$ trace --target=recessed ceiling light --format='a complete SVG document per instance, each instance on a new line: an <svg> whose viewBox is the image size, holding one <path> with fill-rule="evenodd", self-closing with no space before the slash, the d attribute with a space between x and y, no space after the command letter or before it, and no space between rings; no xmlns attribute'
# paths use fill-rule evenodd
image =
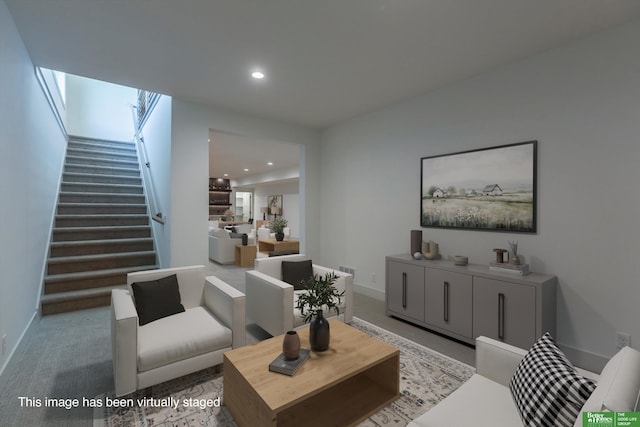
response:
<svg viewBox="0 0 640 427"><path fill-rule="evenodd" d="M245 168L244 171L247 172L250 170L247 168Z"/></svg>
<svg viewBox="0 0 640 427"><path fill-rule="evenodd" d="M274 165L273 164L273 162L268 162L267 164L270 166Z"/></svg>
<svg viewBox="0 0 640 427"><path fill-rule="evenodd" d="M230 175L227 173L222 174L226 177L227 177Z"/></svg>
<svg viewBox="0 0 640 427"><path fill-rule="evenodd" d="M265 76L263 72L259 71L255 71L253 72L252 72L251 76L255 79L259 80L264 79Z"/></svg>

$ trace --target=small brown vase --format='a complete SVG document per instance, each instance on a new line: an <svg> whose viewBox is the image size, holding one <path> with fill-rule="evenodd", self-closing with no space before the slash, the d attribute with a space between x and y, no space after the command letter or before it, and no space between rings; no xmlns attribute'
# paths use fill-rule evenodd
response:
<svg viewBox="0 0 640 427"><path fill-rule="evenodd" d="M291 330L286 332L284 336L283 345L283 352L286 359L290 360L294 360L298 359L300 351L301 346L299 337L296 331Z"/></svg>

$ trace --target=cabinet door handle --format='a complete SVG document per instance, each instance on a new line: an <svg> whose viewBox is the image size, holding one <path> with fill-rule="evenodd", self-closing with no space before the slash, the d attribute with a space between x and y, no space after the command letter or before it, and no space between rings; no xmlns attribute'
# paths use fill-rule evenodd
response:
<svg viewBox="0 0 640 427"><path fill-rule="evenodd" d="M498 296L498 338L504 340L505 336L504 325L505 327L505 296L503 293L499 293Z"/></svg>
<svg viewBox="0 0 640 427"><path fill-rule="evenodd" d="M406 309L407 305L407 273L403 271L402 276L402 307Z"/></svg>
<svg viewBox="0 0 640 427"><path fill-rule="evenodd" d="M447 322L449 321L449 282L445 281L444 284L444 321Z"/></svg>

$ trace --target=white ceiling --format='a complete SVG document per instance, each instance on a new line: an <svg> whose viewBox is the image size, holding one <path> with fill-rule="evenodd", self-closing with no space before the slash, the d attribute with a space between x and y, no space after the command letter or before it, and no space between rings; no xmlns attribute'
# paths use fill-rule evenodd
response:
<svg viewBox="0 0 640 427"><path fill-rule="evenodd" d="M208 0L4 0L8 6L34 63L49 68L138 88L146 89L242 113L318 128L323 128L375 109L386 106L554 47L594 32L640 17L640 0ZM255 68L263 69L267 77L262 81L252 81L248 74Z"/></svg>
<svg viewBox="0 0 640 427"><path fill-rule="evenodd" d="M288 143L253 138L249 139L245 137L222 132L210 131L209 135L210 153L210 164L209 173L210 177L226 178L243 182L273 182L278 180L274 171L279 171L298 168L299 162L299 147ZM274 163L269 166L269 162Z"/></svg>
<svg viewBox="0 0 640 427"><path fill-rule="evenodd" d="M234 111L319 129L487 71L615 25L640 18L640 0L214 0L5 0L35 65L156 92ZM214 175L229 173L232 180L298 165L298 151L275 141L252 141L232 135L214 133L211 163ZM262 82L251 79L249 73L259 67L267 76ZM273 167L265 166L268 159L275 162Z"/></svg>

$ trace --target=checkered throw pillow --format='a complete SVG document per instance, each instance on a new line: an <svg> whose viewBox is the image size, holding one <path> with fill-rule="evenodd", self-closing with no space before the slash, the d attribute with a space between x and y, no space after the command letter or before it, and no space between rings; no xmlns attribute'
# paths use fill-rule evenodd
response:
<svg viewBox="0 0 640 427"><path fill-rule="evenodd" d="M530 427L544 427L573 426L584 404L594 390L596 386L593 382L579 375L571 363L557 346L549 333L545 333L528 352L520 363L510 382L510 389L524 425Z"/></svg>

